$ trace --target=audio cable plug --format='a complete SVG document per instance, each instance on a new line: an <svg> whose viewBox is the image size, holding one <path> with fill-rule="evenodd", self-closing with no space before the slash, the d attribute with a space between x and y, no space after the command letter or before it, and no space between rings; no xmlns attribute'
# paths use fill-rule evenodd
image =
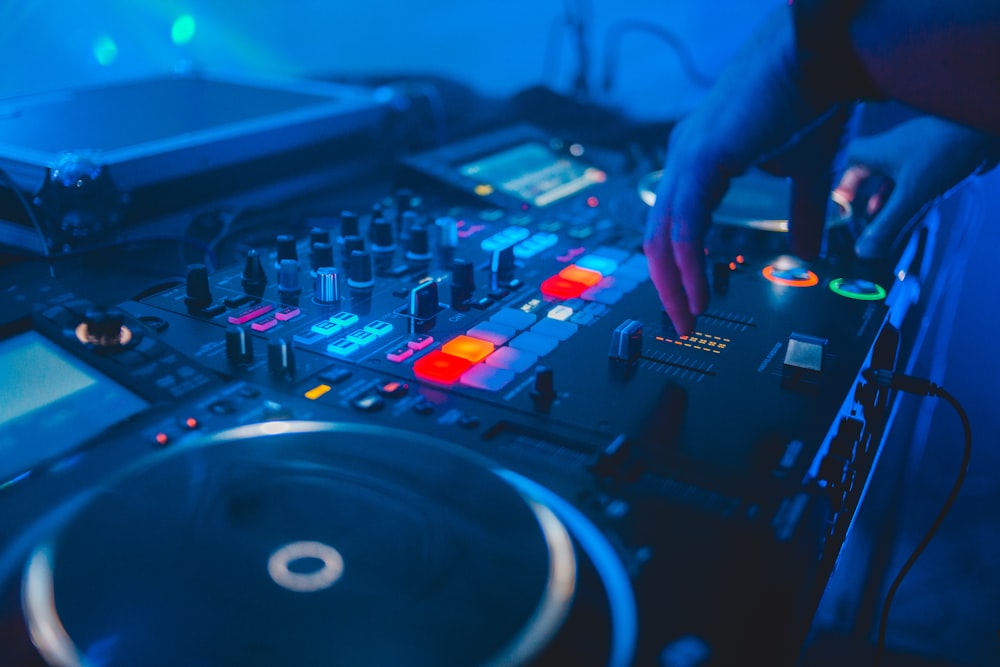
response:
<svg viewBox="0 0 1000 667"><path fill-rule="evenodd" d="M940 396L943 390L940 386L926 379L894 372L890 370L869 368L861 373L865 380L886 388L895 389L916 395L933 396Z"/></svg>

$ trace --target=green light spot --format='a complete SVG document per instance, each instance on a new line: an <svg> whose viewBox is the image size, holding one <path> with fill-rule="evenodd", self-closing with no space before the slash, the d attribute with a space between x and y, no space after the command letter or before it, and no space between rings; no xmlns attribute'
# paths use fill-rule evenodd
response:
<svg viewBox="0 0 1000 667"><path fill-rule="evenodd" d="M110 66L117 59L118 53L118 48L115 42L107 35L102 35L96 39L93 45L93 50L94 56L98 63L103 66Z"/></svg>
<svg viewBox="0 0 1000 667"><path fill-rule="evenodd" d="M194 37L196 29L196 25L193 16L186 14L177 18L173 23L171 30L171 37L173 42L178 45L189 43Z"/></svg>
<svg viewBox="0 0 1000 667"><path fill-rule="evenodd" d="M869 281L861 280L847 280L838 278L831 281L829 285L830 289L835 293L841 296L852 299L870 301L882 300L886 297L886 290L881 286Z"/></svg>

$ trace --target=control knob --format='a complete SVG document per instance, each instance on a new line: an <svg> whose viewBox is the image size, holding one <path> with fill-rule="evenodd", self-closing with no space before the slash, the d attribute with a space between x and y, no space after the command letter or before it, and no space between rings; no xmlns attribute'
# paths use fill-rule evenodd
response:
<svg viewBox="0 0 1000 667"><path fill-rule="evenodd" d="M201 311L211 305L212 299L209 282L207 265L202 264L192 264L187 267L186 282L186 295L184 301L189 313L193 314Z"/></svg>
<svg viewBox="0 0 1000 667"><path fill-rule="evenodd" d="M246 294L260 298L264 293L267 283L267 277L258 250L252 249L248 251L241 279L241 284Z"/></svg>

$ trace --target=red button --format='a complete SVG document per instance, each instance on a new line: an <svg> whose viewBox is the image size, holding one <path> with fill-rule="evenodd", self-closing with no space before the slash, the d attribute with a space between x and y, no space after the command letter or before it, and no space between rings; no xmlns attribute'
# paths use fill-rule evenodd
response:
<svg viewBox="0 0 1000 667"><path fill-rule="evenodd" d="M439 350L434 350L416 361L413 365L414 373L418 378L446 384L455 383L461 375L471 367L472 363L467 360L447 354Z"/></svg>
<svg viewBox="0 0 1000 667"><path fill-rule="evenodd" d="M540 289L543 295L561 299L570 299L579 297L587 288L585 284L565 279L557 275L549 278L541 283Z"/></svg>

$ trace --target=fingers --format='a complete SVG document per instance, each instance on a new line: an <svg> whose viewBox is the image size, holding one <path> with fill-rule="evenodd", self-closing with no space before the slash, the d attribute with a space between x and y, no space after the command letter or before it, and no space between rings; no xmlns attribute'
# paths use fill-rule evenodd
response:
<svg viewBox="0 0 1000 667"><path fill-rule="evenodd" d="M662 305L678 333L684 336L692 332L696 312L689 298L688 284L693 285L697 295L698 289L689 275L685 276L683 272L691 270L692 262L687 252L681 251L679 263L676 248L686 248L692 246L691 242L684 240L689 234L694 234L694 230L678 222L672 212L673 190L670 183L661 183L656 202L648 216L643 247L649 267L651 278L656 288ZM702 299L701 308L705 307ZM674 236L681 237L675 241Z"/></svg>
<svg viewBox="0 0 1000 667"><path fill-rule="evenodd" d="M662 305L679 335L688 335L693 331L695 316L692 310L685 287L685 280L682 276L673 252L673 243L667 234L658 234L652 238L648 238L644 244L644 249L650 269L650 276L657 290Z"/></svg>
<svg viewBox="0 0 1000 667"><path fill-rule="evenodd" d="M855 252L861 259L874 259L884 256L890 252L922 208L923 200L905 195L897 192L894 196L879 198L881 209L860 235L855 244Z"/></svg>

